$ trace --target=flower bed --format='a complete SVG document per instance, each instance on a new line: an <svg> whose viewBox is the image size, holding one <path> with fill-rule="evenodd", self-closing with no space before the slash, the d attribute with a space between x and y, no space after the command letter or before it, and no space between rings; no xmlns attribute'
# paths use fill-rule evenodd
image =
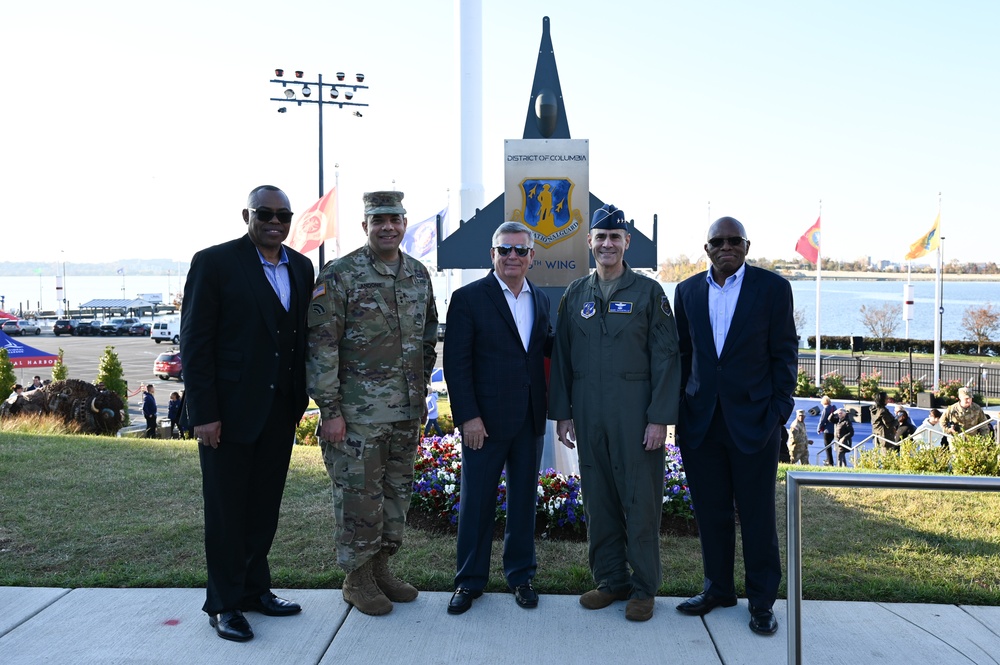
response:
<svg viewBox="0 0 1000 665"><path fill-rule="evenodd" d="M452 530L457 526L460 503L461 465L461 437L456 432L444 437L429 437L422 439L416 456L410 522L417 526ZM586 536L586 519L579 476L558 473L552 469L546 469L540 474L537 491L538 495L536 523L540 536L545 537L578 539ZM675 532L693 533L693 514L690 495L678 448L669 444L665 450L666 464L662 510L664 518L662 528ZM502 473L497 491L497 529L502 533L506 508L506 479Z"/></svg>

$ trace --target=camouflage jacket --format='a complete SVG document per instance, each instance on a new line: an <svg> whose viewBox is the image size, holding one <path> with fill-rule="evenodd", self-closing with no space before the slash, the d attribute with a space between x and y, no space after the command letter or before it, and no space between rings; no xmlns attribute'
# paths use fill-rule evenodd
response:
<svg viewBox="0 0 1000 665"><path fill-rule="evenodd" d="M429 272L424 265L402 252L399 274L394 276L383 262L374 255L367 245L328 263L320 271L309 308L307 342L307 390L319 407L324 420L343 416L347 422L366 424L393 422L421 418L424 411L426 390L435 363L438 319Z"/></svg>
<svg viewBox="0 0 1000 665"><path fill-rule="evenodd" d="M957 401L946 408L941 420L945 432L952 435L964 432L981 423L986 422L989 418L978 404L973 402L968 409L962 407ZM985 428L981 428L975 432L983 435L989 431Z"/></svg>

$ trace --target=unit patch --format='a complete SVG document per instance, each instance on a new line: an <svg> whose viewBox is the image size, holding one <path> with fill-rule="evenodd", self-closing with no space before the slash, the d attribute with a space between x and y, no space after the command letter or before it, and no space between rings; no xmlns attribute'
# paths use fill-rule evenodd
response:
<svg viewBox="0 0 1000 665"><path fill-rule="evenodd" d="M592 301L584 303L581 313L582 318L588 319L595 315L596 311L595 302Z"/></svg>
<svg viewBox="0 0 1000 665"><path fill-rule="evenodd" d="M661 297L661 309L665 315L669 317L672 316L671 306L670 305L668 296L665 295Z"/></svg>
<svg viewBox="0 0 1000 665"><path fill-rule="evenodd" d="M608 313L613 314L632 314L633 303L620 301L611 301L609 305Z"/></svg>

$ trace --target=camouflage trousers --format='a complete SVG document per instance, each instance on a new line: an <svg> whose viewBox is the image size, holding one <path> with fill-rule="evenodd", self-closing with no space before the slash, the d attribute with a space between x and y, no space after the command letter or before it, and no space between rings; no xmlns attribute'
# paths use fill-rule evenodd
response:
<svg viewBox="0 0 1000 665"><path fill-rule="evenodd" d="M391 423L363 424L347 424L346 442L339 445L320 440L325 465L332 482L333 503L335 522L334 535L338 565L347 572L357 569L383 548L393 555L402 544L406 515L411 501L414 459L417 448L420 422L416 419Z"/></svg>

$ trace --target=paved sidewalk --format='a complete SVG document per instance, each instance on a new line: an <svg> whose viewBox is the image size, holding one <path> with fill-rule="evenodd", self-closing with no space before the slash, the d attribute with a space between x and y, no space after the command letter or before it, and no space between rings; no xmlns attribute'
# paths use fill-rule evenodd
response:
<svg viewBox="0 0 1000 665"><path fill-rule="evenodd" d="M784 601L774 606L781 627L775 637L760 637L749 632L746 600L731 608L719 608L702 619L679 614L673 608L682 598L657 597L653 620L637 624L624 620L624 602L596 612L582 609L576 596L543 595L536 610L517 608L510 594L486 594L463 616L449 616L445 610L450 593L424 591L414 603L398 605L385 617L367 617L344 603L339 590L275 590L280 595L302 603L304 610L299 616L276 618L247 613L257 637L247 644L220 640L199 608L204 598L202 589L67 589L0 587L0 664L15 665L40 663L105 664L315 664L523 664L561 662L607 665L622 663L751 664L786 663L787 638ZM806 663L936 665L979 663L994 665L1000 661L1000 607L807 601L803 608L803 658Z"/></svg>

